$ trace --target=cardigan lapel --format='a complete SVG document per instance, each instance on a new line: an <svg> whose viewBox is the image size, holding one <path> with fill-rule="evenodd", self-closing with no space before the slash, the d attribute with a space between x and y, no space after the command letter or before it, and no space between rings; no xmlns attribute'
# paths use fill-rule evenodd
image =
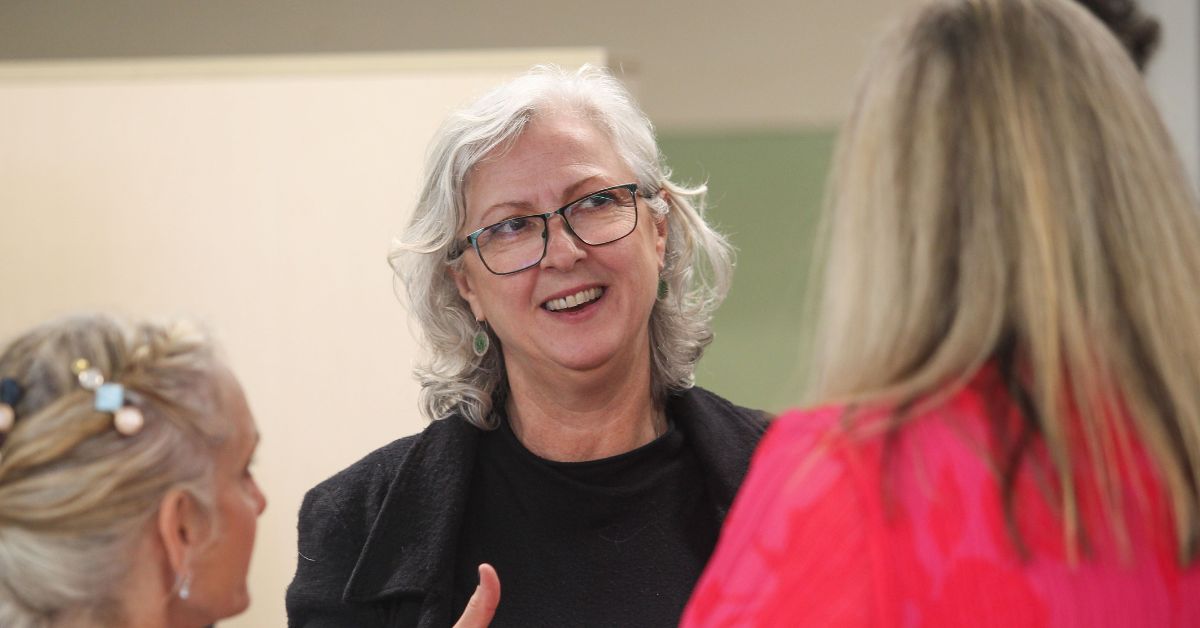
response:
<svg viewBox="0 0 1200 628"><path fill-rule="evenodd" d="M479 435L478 429L457 416L432 422L413 444L392 481L343 594L346 602L367 602L398 595L422 596L421 625L451 624L448 592L452 589L452 567Z"/></svg>
<svg viewBox="0 0 1200 628"><path fill-rule="evenodd" d="M342 596L346 602L369 602L397 596L421 598L420 626L444 626L453 623L450 609L454 560L479 438L479 430L458 416L434 421L415 441L394 476ZM698 387L675 393L668 399L667 414L685 430L703 466L718 516L723 520L748 468L751 454L766 428L766 416L759 412L741 408Z"/></svg>
<svg viewBox="0 0 1200 628"><path fill-rule="evenodd" d="M753 451L766 430L768 419L766 413L737 406L698 386L673 394L667 401L667 414L683 429L703 467L708 487L719 518L723 521L746 474Z"/></svg>

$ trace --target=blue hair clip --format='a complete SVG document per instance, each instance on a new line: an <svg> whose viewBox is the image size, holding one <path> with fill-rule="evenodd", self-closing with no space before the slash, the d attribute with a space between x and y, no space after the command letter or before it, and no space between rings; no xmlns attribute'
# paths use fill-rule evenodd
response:
<svg viewBox="0 0 1200 628"><path fill-rule="evenodd" d="M94 408L98 411L110 413L114 413L119 409L125 405L124 392L124 388L121 384L111 383L104 383L96 388L95 393Z"/></svg>
<svg viewBox="0 0 1200 628"><path fill-rule="evenodd" d="M15 424L15 409L24 394L24 389L15 379L8 377L0 378L0 434L7 434Z"/></svg>
<svg viewBox="0 0 1200 628"><path fill-rule="evenodd" d="M125 389L120 383L106 383L103 375L99 369L90 366L87 360L81 358L72 363L72 369L76 374L81 387L93 392L95 396L94 407L96 411L114 414L114 428L123 436L131 436L138 433L144 425L144 418L139 408L127 404Z"/></svg>

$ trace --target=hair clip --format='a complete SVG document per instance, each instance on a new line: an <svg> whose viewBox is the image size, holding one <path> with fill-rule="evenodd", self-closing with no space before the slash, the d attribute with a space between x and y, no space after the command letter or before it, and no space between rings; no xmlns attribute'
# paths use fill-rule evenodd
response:
<svg viewBox="0 0 1200 628"><path fill-rule="evenodd" d="M15 408L23 396L24 392L23 387L12 377L0 378L0 434L5 434L12 430L15 423Z"/></svg>
<svg viewBox="0 0 1200 628"><path fill-rule="evenodd" d="M127 404L127 396L123 386L117 383L106 383L103 375L99 369L91 366L87 360L81 358L72 362L72 369L76 376L81 387L95 393L94 410L113 414L113 424L117 432L125 436L137 435L144 425L144 417L138 407Z"/></svg>

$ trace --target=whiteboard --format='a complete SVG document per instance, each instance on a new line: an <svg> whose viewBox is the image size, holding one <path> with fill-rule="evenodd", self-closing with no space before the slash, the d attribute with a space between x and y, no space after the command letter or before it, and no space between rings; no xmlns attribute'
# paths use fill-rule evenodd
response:
<svg viewBox="0 0 1200 628"><path fill-rule="evenodd" d="M536 63L603 64L606 56L599 48L366 55L0 64L0 284L4 289L0 336L5 339L47 318L80 311L104 311L137 318L194 317L211 327L245 388L263 436L255 469L270 503L262 519L250 575L251 609L222 627L285 626L283 596L295 568L295 518L304 490L376 448L422 428L411 367L417 351L386 260L390 239L400 232L417 197L426 144L446 112Z"/></svg>

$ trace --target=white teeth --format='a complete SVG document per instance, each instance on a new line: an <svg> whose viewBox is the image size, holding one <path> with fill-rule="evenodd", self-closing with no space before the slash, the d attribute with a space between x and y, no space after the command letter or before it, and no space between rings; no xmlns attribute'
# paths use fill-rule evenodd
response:
<svg viewBox="0 0 1200 628"><path fill-rule="evenodd" d="M596 300L604 293L602 288L597 287L581 291L575 294L561 298L550 300L543 306L550 311L557 311L578 306Z"/></svg>

